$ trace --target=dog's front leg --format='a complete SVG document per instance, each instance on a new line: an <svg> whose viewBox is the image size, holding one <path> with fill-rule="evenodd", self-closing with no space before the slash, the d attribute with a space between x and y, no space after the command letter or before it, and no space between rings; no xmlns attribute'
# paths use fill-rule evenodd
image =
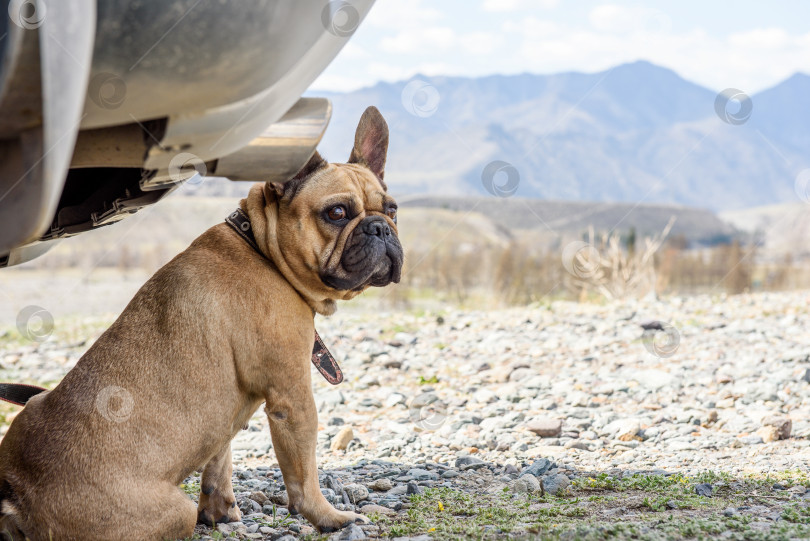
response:
<svg viewBox="0 0 810 541"><path fill-rule="evenodd" d="M209 460L204 469L201 480L201 488L197 516L197 522L211 526L215 523L235 522L241 520L241 510L237 507L231 479L232 473L232 462L230 440L219 453Z"/></svg>
<svg viewBox="0 0 810 541"><path fill-rule="evenodd" d="M354 522L368 522L364 516L351 512L338 511L326 500L320 490L316 462L317 414L315 402L310 387L300 384L289 387L282 397L275 396L267 399L265 408L269 421L274 449L282 472L288 495L290 511L298 511L322 532L334 531Z"/></svg>

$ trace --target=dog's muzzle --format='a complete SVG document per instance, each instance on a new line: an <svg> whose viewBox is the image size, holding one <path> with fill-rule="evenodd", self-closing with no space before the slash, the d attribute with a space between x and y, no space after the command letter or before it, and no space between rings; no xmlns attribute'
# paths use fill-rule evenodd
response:
<svg viewBox="0 0 810 541"><path fill-rule="evenodd" d="M370 216L363 219L354 230L345 244L340 266L342 271L321 278L327 285L342 290L355 290L370 286L380 287L400 281L403 261L403 251L398 238L386 220L380 216Z"/></svg>

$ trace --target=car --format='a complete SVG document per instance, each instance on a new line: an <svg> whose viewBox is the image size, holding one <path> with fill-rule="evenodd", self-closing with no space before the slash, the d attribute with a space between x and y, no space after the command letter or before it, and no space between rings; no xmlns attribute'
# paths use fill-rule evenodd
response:
<svg viewBox="0 0 810 541"><path fill-rule="evenodd" d="M195 175L225 177L232 180L285 181L309 159L322 136L332 113L328 99L300 97L343 47L373 5L373 0L331 1L254 0L234 3L217 0L58 0L7 0L8 17L0 17L0 52L0 267L15 265L40 256L61 239L112 224L162 199Z"/></svg>

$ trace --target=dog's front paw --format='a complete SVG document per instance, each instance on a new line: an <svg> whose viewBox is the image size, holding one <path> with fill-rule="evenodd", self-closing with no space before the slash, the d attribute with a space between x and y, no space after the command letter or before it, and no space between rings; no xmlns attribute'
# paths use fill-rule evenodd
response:
<svg viewBox="0 0 810 541"><path fill-rule="evenodd" d="M321 533L330 533L346 527L354 523L361 524L366 524L370 523L369 519L363 515L351 512L342 512L335 510L333 515L327 517L323 517L316 526Z"/></svg>
<svg viewBox="0 0 810 541"><path fill-rule="evenodd" d="M230 503L227 498L210 498L201 498L197 514L197 523L206 525L211 527L215 524L234 522L240 521L242 516L241 511L237 505L234 498Z"/></svg>

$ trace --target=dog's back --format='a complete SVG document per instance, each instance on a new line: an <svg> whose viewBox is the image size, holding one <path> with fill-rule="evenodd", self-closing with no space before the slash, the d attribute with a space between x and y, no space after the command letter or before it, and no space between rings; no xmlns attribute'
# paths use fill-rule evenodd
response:
<svg viewBox="0 0 810 541"><path fill-rule="evenodd" d="M255 398L248 399L226 385L238 385L229 342L218 339L209 329L221 329L220 312L208 308L223 303L221 278L208 270L212 257L207 245L223 243L221 230L208 232L148 281L113 325L96 341L55 389L33 396L15 419L0 443L0 535L8 539L48 540L59 539L153 539L165 534L183 537L193 530L197 506L177 487L194 468L200 467L232 437L233 411L247 410L247 417L259 406ZM194 426L194 438L183 440L177 435ZM197 361L210 355L216 360L199 365ZM160 415L167 408L171 408L172 416ZM241 249L241 239L230 240ZM226 388L225 398L216 399ZM134 531L125 526L139 524ZM192 390L187 383L197 380ZM210 377L199 379L201 372Z"/></svg>

